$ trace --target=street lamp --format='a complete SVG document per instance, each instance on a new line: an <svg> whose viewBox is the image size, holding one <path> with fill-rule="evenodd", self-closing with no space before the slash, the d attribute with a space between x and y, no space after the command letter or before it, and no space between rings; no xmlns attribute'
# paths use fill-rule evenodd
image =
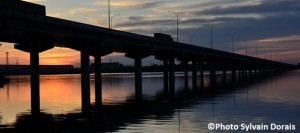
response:
<svg viewBox="0 0 300 133"><path fill-rule="evenodd" d="M192 35L194 36L190 36L190 44L192 44L192 38L196 37L198 35Z"/></svg>
<svg viewBox="0 0 300 133"><path fill-rule="evenodd" d="M178 20L179 16L178 18L179 12L168 11L170 12L168 13L172 13L176 15L177 17L177 44L179 39L178 34L178 25L179 21Z"/></svg>
<svg viewBox="0 0 300 133"><path fill-rule="evenodd" d="M111 22L110 11L110 0L108 0L108 18L109 24L108 22L109 26L109 29L111 29L111 24L110 20Z"/></svg>
<svg viewBox="0 0 300 133"><path fill-rule="evenodd" d="M231 37L232 43L233 48L232 46L233 50L232 48L233 52L234 54L235 52L234 39L234 38L233 34L226 34Z"/></svg>
<svg viewBox="0 0 300 133"><path fill-rule="evenodd" d="M160 34L162 30L168 28L166 27L162 27L164 28L160 28L159 32Z"/></svg>
<svg viewBox="0 0 300 133"><path fill-rule="evenodd" d="M117 16L120 16L120 14L115 14L117 15L112 16L110 21L111 25L110 23L111 30L113 28L112 23L113 25L113 18Z"/></svg>
<svg viewBox="0 0 300 133"><path fill-rule="evenodd" d="M245 40L246 44L246 56L248 56L248 44L247 40Z"/></svg>
<svg viewBox="0 0 300 133"><path fill-rule="evenodd" d="M207 25L206 25L209 29L210 27L211 33L211 41L210 39L211 50L213 47L213 28L211 26Z"/></svg>
<svg viewBox="0 0 300 133"><path fill-rule="evenodd" d="M245 53L247 57L248 55L248 44L247 40L242 40L240 41L245 41Z"/></svg>

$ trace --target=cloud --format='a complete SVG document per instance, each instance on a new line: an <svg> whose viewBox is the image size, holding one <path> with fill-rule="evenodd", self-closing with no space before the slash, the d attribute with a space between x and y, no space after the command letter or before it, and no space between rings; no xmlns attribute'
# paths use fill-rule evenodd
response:
<svg viewBox="0 0 300 133"><path fill-rule="evenodd" d="M215 7L207 10L196 12L195 11L196 14L207 15L219 15L238 14L255 14L253 13L262 14L267 14L284 13L288 13L299 12L300 4L300 2L299 1L289 0L284 0L286 1L280 0L273 0L272 2L268 1L263 1L263 2L252 5L228 6L227 7L221 6Z"/></svg>
<svg viewBox="0 0 300 133"><path fill-rule="evenodd" d="M276 43L291 42L298 42L300 45L300 35L291 35L293 36L288 36L280 37L270 38L259 40L258 41L258 42L267 43Z"/></svg>
<svg viewBox="0 0 300 133"><path fill-rule="evenodd" d="M94 8L73 8L75 9L71 9L68 11L63 13L61 12L51 12L47 14L48 16L57 17L73 16L78 15L84 13L90 13L98 11L98 9Z"/></svg>
<svg viewBox="0 0 300 133"><path fill-rule="evenodd" d="M22 1L33 2L45 2L47 0L24 0Z"/></svg>
<svg viewBox="0 0 300 133"><path fill-rule="evenodd" d="M145 2L134 0L128 0L126 1L114 1L110 2L110 6L121 7L134 7L149 8L156 7L164 2ZM93 4L96 5L107 6L107 2L103 1L98 1Z"/></svg>

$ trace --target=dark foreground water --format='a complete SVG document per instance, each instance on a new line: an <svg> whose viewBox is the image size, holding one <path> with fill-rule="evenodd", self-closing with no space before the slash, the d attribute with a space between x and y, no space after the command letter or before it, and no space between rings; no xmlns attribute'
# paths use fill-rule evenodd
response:
<svg viewBox="0 0 300 133"><path fill-rule="evenodd" d="M293 71L279 74L273 74L266 77L261 76L234 84L229 81L224 86L219 78L218 85L212 89L209 85L209 78L205 77L204 87L192 88L184 89L184 80L181 73L176 74L176 94L164 93L163 84L163 78L161 73L144 73L143 78L143 100L135 100L134 85L134 74L105 74L103 77L103 106L101 112L95 111L93 106L90 114L81 114L81 100L80 75L55 75L41 76L41 114L38 118L30 116L30 83L29 76L12 76L10 83L0 87L0 133L5 132L31 132L35 131L42 132L65 133L78 133L82 132L87 133L115 132L132 133L186 133L229 132L246 132L246 126L250 127L250 132L300 132L300 71ZM92 106L94 103L94 82L92 74L91 87L91 96ZM260 131L255 131L258 127ZM212 131L207 128L215 129Z"/></svg>

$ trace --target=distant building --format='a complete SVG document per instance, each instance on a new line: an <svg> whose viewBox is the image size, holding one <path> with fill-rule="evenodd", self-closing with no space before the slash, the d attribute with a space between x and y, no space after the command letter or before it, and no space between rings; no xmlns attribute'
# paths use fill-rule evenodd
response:
<svg viewBox="0 0 300 133"><path fill-rule="evenodd" d="M101 71L104 72L118 72L122 71L124 66L118 62L112 62L110 63L102 63L101 66ZM93 62L91 65L91 70L93 73L95 69L95 65Z"/></svg>

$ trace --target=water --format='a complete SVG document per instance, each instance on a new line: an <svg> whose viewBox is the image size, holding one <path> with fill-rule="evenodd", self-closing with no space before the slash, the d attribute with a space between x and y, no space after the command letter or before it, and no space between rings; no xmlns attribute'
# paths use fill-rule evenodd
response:
<svg viewBox="0 0 300 133"><path fill-rule="evenodd" d="M282 125L291 124L296 126L296 130L291 132L300 132L300 71L293 71L280 74L276 74L266 77L254 78L256 79L232 84L228 80L227 85L219 85L215 88L209 87L209 78L205 77L204 88L191 89L191 81L189 90L184 89L184 80L181 73L176 73L176 95L164 94L162 73L143 73L143 100L139 101L135 100L134 81L134 74L123 73L115 74L103 74L103 106L101 112L96 112L92 109L91 113L87 114L81 114L81 94L80 75L49 75L41 76L41 117L37 120L30 115L30 83L29 76L11 76L11 82L0 89L0 132L30 132L34 131L43 132L61 132L65 133L82 132L95 132L145 133L149 132L156 133L193 133L220 132L208 130L208 123L234 124L239 125L243 123L264 124L269 125L273 123ZM93 75L91 75L91 101L93 106L95 100L94 93L94 84ZM245 132L244 131L223 131L222 132ZM274 131L259 131L262 132L276 132ZM278 132L288 132L290 131L275 131ZM218 83L221 84L220 79Z"/></svg>

